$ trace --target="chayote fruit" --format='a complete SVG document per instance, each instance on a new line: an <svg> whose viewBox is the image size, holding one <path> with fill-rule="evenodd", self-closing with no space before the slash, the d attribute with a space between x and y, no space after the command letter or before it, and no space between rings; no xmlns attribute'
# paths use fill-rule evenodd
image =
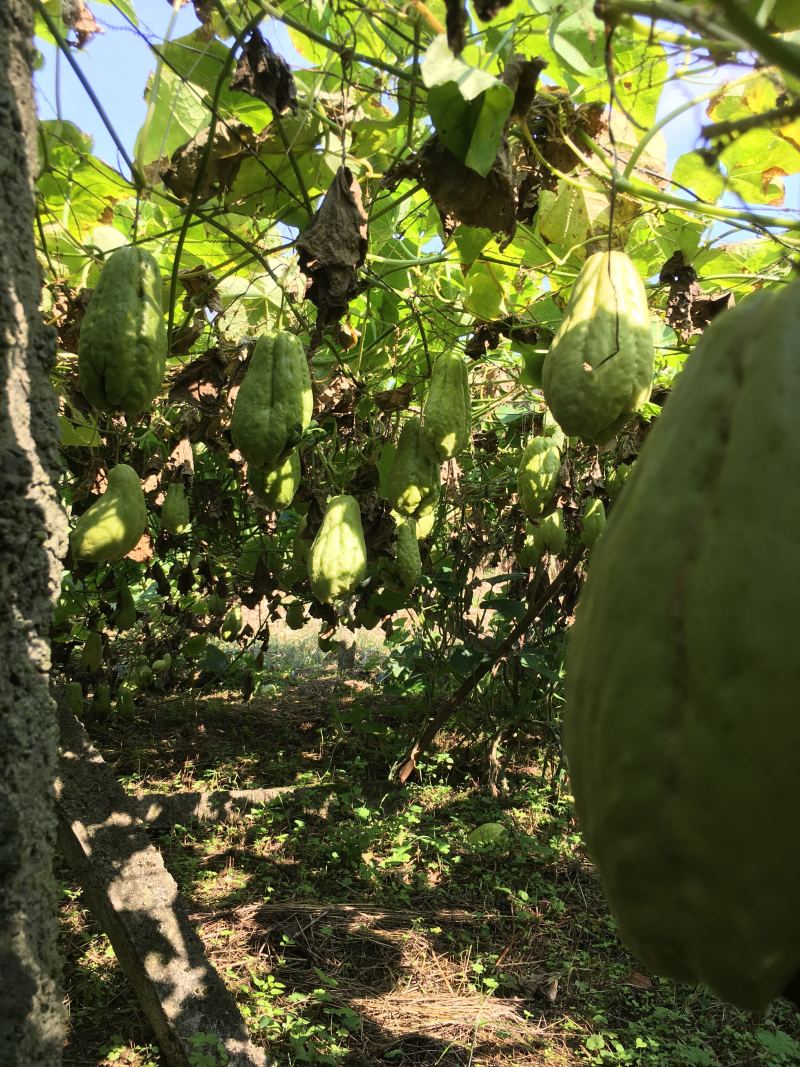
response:
<svg viewBox="0 0 800 1067"><path fill-rule="evenodd" d="M516 555L517 564L521 567L526 568L530 568L536 566L542 554L541 550L537 542L537 528L530 523L526 523L525 530L525 538L523 544Z"/></svg>
<svg viewBox="0 0 800 1067"><path fill-rule="evenodd" d="M308 560L308 572L313 593L321 603L330 603L344 599L352 593L365 574L367 561L366 550L359 506L354 497L347 495L340 495L330 499L326 509L322 524L310 549Z"/></svg>
<svg viewBox="0 0 800 1067"><path fill-rule="evenodd" d="M103 662L103 646L101 634L97 632L93 631L88 634L84 644L80 660L81 666L85 668L89 674L94 674L101 670Z"/></svg>
<svg viewBox="0 0 800 1067"><path fill-rule="evenodd" d="M592 549L606 527L606 515L603 503L599 498L594 497L586 500L583 505L581 513L581 529L580 536L583 543L588 549Z"/></svg>
<svg viewBox="0 0 800 1067"><path fill-rule="evenodd" d="M800 492L800 361L800 283L793 281L781 289L759 291L714 320L698 342L641 451L632 474L595 549L567 647L565 744L578 818L623 938L649 969L679 980L704 983L740 1008L762 1011L800 971L800 850L796 847L800 806L800 742L798 633Z"/></svg>
<svg viewBox="0 0 800 1067"><path fill-rule="evenodd" d="M108 485L106 490L79 518L69 537L73 558L93 562L108 562L121 559L137 545L148 523L144 496L139 478L135 471L126 464L118 464L107 473Z"/></svg>
<svg viewBox="0 0 800 1067"><path fill-rule="evenodd" d="M567 533L564 521L563 509L558 508L542 518L536 528L535 543L541 550L556 555L563 553L567 544Z"/></svg>
<svg viewBox="0 0 800 1067"><path fill-rule="evenodd" d="M148 408L162 386L167 358L167 335L163 317L160 270L154 257L138 245L115 249L106 262L91 297L81 324L78 352L78 366L81 388L88 401L100 411L121 411L132 418Z"/></svg>
<svg viewBox="0 0 800 1067"><path fill-rule="evenodd" d="M110 686L106 683L102 683L96 686L91 706L93 714L98 718L108 716L111 710Z"/></svg>
<svg viewBox="0 0 800 1067"><path fill-rule="evenodd" d="M234 444L249 465L264 469L271 469L281 464L287 453L298 441L311 420L313 412L313 394L307 360L301 342L289 332L261 336L256 343L249 366L238 392L231 421L231 433Z"/></svg>
<svg viewBox="0 0 800 1067"><path fill-rule="evenodd" d="M400 514L407 517L416 517L434 506L439 497L441 480L439 464L430 459L423 447L420 423L415 416L405 422L401 431L395 456L387 480L388 499L392 507Z"/></svg>
<svg viewBox="0 0 800 1067"><path fill-rule="evenodd" d="M471 403L467 367L460 354L455 350L442 353L434 364L429 387L422 411L421 426L423 446L431 459L440 464L459 453L469 444L471 428Z"/></svg>
<svg viewBox="0 0 800 1067"><path fill-rule="evenodd" d="M422 566L416 531L416 525L413 519L398 523L396 530L395 549L396 569L400 584L404 590L409 591L418 585L422 576Z"/></svg>
<svg viewBox="0 0 800 1067"><path fill-rule="evenodd" d="M543 392L548 405L565 434L579 437L588 442L603 443L611 439L649 398L653 375L654 353L646 293L641 278L629 257L622 251L597 252L587 259L575 282L565 314L546 357L543 370Z"/></svg>
<svg viewBox="0 0 800 1067"><path fill-rule="evenodd" d="M172 482L168 488L162 506L161 516L163 529L172 535L180 535L188 529L190 520L190 509L184 486L181 482Z"/></svg>
<svg viewBox="0 0 800 1067"><path fill-rule="evenodd" d="M607 493L612 501L616 499L619 495L632 472L634 467L633 463L622 464L610 470L605 480Z"/></svg>
<svg viewBox="0 0 800 1067"><path fill-rule="evenodd" d="M135 625L137 617L137 613L134 599L127 582L122 577L118 580L116 610L112 621L118 631L124 631Z"/></svg>
<svg viewBox="0 0 800 1067"><path fill-rule="evenodd" d="M277 467L266 470L249 465L247 477L250 487L257 502L270 512L281 512L290 506L298 490L301 478L301 469L299 452L295 448Z"/></svg>
<svg viewBox="0 0 800 1067"><path fill-rule="evenodd" d="M517 476L517 486L520 505L526 516L531 519L537 519L552 502L557 487L561 465L561 455L558 445L551 437L540 436L533 439L526 448L523 454Z"/></svg>
<svg viewBox="0 0 800 1067"><path fill-rule="evenodd" d="M83 691L80 682L72 681L67 683L64 690L64 705L69 712L76 716L81 716L84 708Z"/></svg>
<svg viewBox="0 0 800 1067"><path fill-rule="evenodd" d="M167 651L162 658L159 658L153 661L152 666L152 670L154 675L166 674L172 666L172 655Z"/></svg>

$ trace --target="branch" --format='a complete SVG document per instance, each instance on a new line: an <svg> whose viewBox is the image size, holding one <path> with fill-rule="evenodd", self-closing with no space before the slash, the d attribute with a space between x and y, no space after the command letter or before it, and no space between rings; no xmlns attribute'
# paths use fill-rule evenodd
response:
<svg viewBox="0 0 800 1067"><path fill-rule="evenodd" d="M740 119L723 121L701 127L701 133L705 140L710 141L742 134L752 129L761 127L770 128L787 123L800 116L800 101L796 101L791 104L769 110L762 113L748 116Z"/></svg>
<svg viewBox="0 0 800 1067"><path fill-rule="evenodd" d="M427 748L448 717L461 706L467 697L479 683L511 650L519 638L523 636L536 620L546 606L574 572L585 552L582 547L576 550L537 600L530 604L525 613L503 641L499 644L490 658L478 665L450 697L444 700L433 714L413 744L397 774L397 781L404 783L414 771L418 758Z"/></svg>

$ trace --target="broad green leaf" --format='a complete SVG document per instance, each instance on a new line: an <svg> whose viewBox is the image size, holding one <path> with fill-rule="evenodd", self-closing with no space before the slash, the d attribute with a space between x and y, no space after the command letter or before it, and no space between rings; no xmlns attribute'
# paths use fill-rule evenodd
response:
<svg viewBox="0 0 800 1067"><path fill-rule="evenodd" d="M470 66L453 56L447 45L446 37L441 35L430 45L422 65L423 80L428 89L428 108L439 138L454 155L482 176L487 175L496 158L501 144L504 125L513 105L514 95L510 88L486 72Z"/></svg>
<svg viewBox="0 0 800 1067"><path fill-rule="evenodd" d="M97 427L93 423L78 421L73 421L62 415L59 419L60 441L63 447L87 447L96 448L101 445L101 439Z"/></svg>
<svg viewBox="0 0 800 1067"><path fill-rule="evenodd" d="M465 279L465 293L463 302L466 310L477 318L486 321L498 318L505 312L503 278L500 270L492 264L478 262L472 266Z"/></svg>
<svg viewBox="0 0 800 1067"><path fill-rule="evenodd" d="M699 152L691 152L683 155L677 160L673 172L673 178L677 186L682 186L694 193L703 201L713 204L717 201L724 191L725 181L718 168L709 166Z"/></svg>
<svg viewBox="0 0 800 1067"><path fill-rule="evenodd" d="M479 228L461 225L456 230L453 236L464 264L471 264L477 257L492 237L491 231L485 228Z"/></svg>
<svg viewBox="0 0 800 1067"><path fill-rule="evenodd" d="M604 67L605 32L603 24L594 16L594 0L562 0L553 6L549 27L550 42L555 53L566 65L579 74L587 74Z"/></svg>
<svg viewBox="0 0 800 1067"><path fill-rule="evenodd" d="M584 243L591 233L591 225L584 191L560 179L556 191L543 190L541 194L538 221L539 232L545 240L566 250Z"/></svg>

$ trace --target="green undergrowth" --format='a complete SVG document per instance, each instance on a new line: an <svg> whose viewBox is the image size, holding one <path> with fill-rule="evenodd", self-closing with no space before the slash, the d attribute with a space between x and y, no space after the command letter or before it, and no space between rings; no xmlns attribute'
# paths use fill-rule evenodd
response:
<svg viewBox="0 0 800 1067"><path fill-rule="evenodd" d="M444 744L423 762L410 785L389 784L388 769L420 708L375 690L368 680L319 677L281 684L278 696L241 705L225 697L178 699L141 712L137 723L88 722L92 736L131 792L294 786L294 790L225 824L179 826L154 835L213 961L237 999L257 1042L267 1045L276 1062L290 1064L639 1064L654 1067L800 1064L800 1016L786 1003L776 1003L765 1018L749 1018L697 987L681 986L646 972L622 947L576 829L566 779L553 781L509 742L506 793L493 798L483 781L481 750ZM64 873L63 929L67 953L71 1027L68 1049L82 1062L164 1065L133 1005L109 945L86 916L79 891ZM480 845L476 828L499 823L492 842Z"/></svg>

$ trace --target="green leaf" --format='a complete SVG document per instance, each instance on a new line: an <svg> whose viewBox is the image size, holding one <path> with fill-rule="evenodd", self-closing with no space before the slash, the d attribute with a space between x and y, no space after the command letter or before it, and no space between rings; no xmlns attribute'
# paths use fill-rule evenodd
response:
<svg viewBox="0 0 800 1067"><path fill-rule="evenodd" d="M499 317L504 307L504 291L497 272L491 264L479 262L474 264L467 275L465 281L465 294L463 302L465 309L477 318L486 321L490 321Z"/></svg>
<svg viewBox="0 0 800 1067"><path fill-rule="evenodd" d="M62 446L67 447L73 446L98 448L101 443L100 435L95 425L87 422L72 421L63 415L59 417L60 439Z"/></svg>
<svg viewBox="0 0 800 1067"><path fill-rule="evenodd" d="M471 264L492 238L492 233L488 228L460 225L453 234L463 264Z"/></svg>
<svg viewBox="0 0 800 1067"><path fill-rule="evenodd" d="M711 168L698 152L691 152L683 155L677 160L673 172L673 178L676 184L684 187L695 193L700 199L712 204L716 202L723 193L725 186L725 182L717 167Z"/></svg>
<svg viewBox="0 0 800 1067"><path fill-rule="evenodd" d="M567 250L586 241L591 233L591 227L584 190L560 180L556 191L543 190L540 196L540 205L538 217L538 226L540 235L549 242Z"/></svg>
<svg viewBox="0 0 800 1067"><path fill-rule="evenodd" d="M551 46L558 57L569 67L579 74L585 74L604 68L605 31L603 25L594 14L594 0L561 0L554 8L554 14L550 21L549 34Z"/></svg>
<svg viewBox="0 0 800 1067"><path fill-rule="evenodd" d="M445 36L440 34L429 47L422 65L423 82L429 88L428 108L439 138L452 153L469 167L484 176L490 171L500 148L504 126L513 106L514 94L510 88L486 72L469 66L450 52Z"/></svg>

